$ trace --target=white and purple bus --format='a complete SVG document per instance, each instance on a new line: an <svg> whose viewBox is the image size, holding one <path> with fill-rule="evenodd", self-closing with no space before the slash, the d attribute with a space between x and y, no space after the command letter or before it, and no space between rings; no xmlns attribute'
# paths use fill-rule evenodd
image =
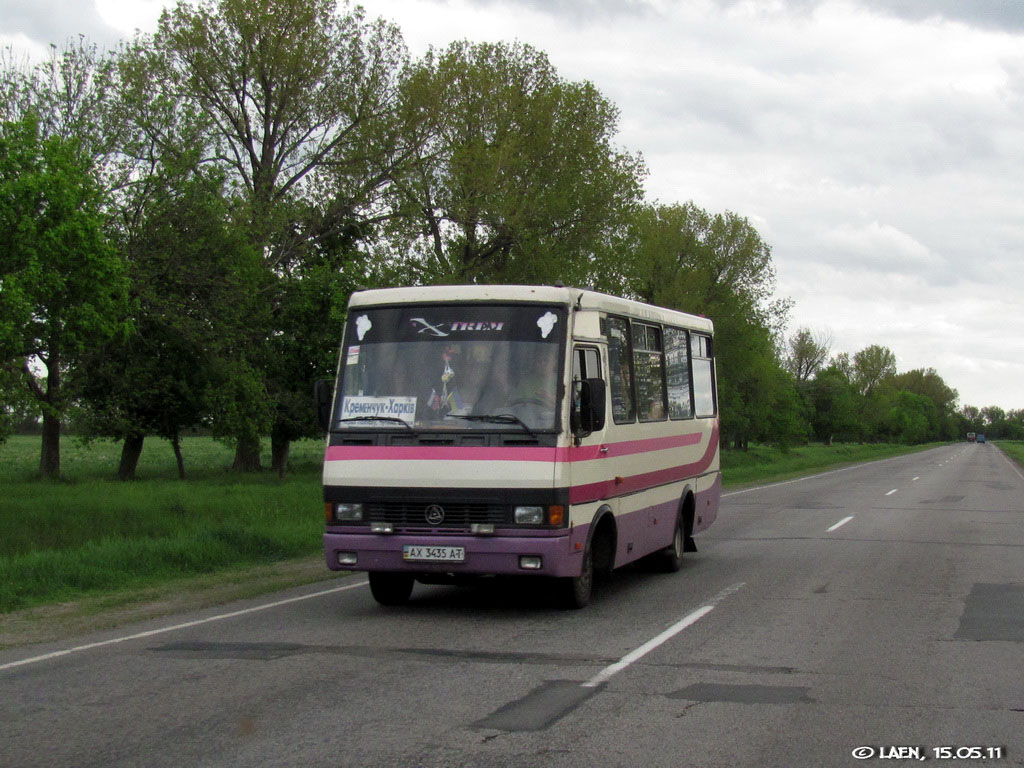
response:
<svg viewBox="0 0 1024 768"><path fill-rule="evenodd" d="M321 418L328 432L323 478L326 521L324 548L329 569L368 571L372 595L384 606L407 602L415 583L455 583L481 574L553 577L562 605L583 608L590 600L594 572L607 572L641 558L666 571L678 571L685 551L695 551L692 535L707 528L716 517L720 497L719 438L712 322L704 318L576 288L528 286L439 286L362 291L352 295L335 388L319 387Z"/></svg>

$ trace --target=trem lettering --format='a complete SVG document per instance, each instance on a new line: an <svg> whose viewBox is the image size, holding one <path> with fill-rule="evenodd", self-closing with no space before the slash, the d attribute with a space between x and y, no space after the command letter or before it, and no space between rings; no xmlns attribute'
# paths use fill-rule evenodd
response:
<svg viewBox="0 0 1024 768"><path fill-rule="evenodd" d="M486 321L472 322L463 322L457 321L450 324L451 331L455 332L462 331L502 331L504 324L503 322L490 322Z"/></svg>
<svg viewBox="0 0 1024 768"><path fill-rule="evenodd" d="M454 321L447 323L434 323L421 317L411 318L411 323L418 327L418 333L427 333L441 337L445 337L452 333L471 332L501 332L504 327L504 321Z"/></svg>

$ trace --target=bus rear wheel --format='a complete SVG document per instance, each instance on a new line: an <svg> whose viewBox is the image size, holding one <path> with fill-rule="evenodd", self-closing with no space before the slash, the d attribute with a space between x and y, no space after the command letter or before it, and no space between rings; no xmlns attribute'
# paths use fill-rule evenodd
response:
<svg viewBox="0 0 1024 768"><path fill-rule="evenodd" d="M376 601L383 606L396 606L405 604L410 598L413 587L414 577L408 574L389 572L371 572L368 574L371 592Z"/></svg>
<svg viewBox="0 0 1024 768"><path fill-rule="evenodd" d="M667 573L675 573L681 569L685 547L685 533L683 529L683 522L682 515L677 515L672 543L663 550L657 553L658 559L657 563L661 571Z"/></svg>

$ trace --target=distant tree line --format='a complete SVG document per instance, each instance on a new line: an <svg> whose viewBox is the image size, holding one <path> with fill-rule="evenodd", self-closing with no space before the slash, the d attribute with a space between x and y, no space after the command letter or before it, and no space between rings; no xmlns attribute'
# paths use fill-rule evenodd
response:
<svg viewBox="0 0 1024 768"><path fill-rule="evenodd" d="M318 434L310 402L310 382L333 373L346 301L355 288L408 284L485 283L573 283L709 316L716 322L723 440L740 449L755 440L790 445L806 440L948 440L997 412L956 413L956 396L932 370L896 374L891 352L880 347L832 360L808 331L782 342L790 303L776 298L771 250L745 218L733 213L709 214L691 203L664 205L645 202L643 158L615 145L619 111L591 83L561 78L544 53L524 44L458 42L413 60L396 27L333 0L203 0L166 9L156 30L106 53L82 40L56 50L43 64L20 60L9 49L0 59L0 437L20 424L42 425L41 474L59 475L61 429L122 442L119 478L132 478L146 437L161 437L173 445L183 477L182 435L199 427L234 445L236 470L259 470L261 443L270 436L272 468L284 475L291 442ZM1021 418L999 411L1008 431Z"/></svg>
<svg viewBox="0 0 1024 768"><path fill-rule="evenodd" d="M972 406L958 407L958 393L947 385L934 369L918 369L897 373L895 354L885 346L871 345L851 356L845 353L829 357L829 340L803 327L788 339L783 363L793 379L802 403L812 439L828 443L834 441L885 441L909 443L963 439L969 431L988 433L993 438L1024 439L1024 410L1006 412L997 407L979 409Z"/></svg>

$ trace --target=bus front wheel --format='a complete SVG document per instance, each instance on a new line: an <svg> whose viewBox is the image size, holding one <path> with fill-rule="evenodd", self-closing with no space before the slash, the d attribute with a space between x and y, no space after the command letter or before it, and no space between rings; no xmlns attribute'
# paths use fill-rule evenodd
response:
<svg viewBox="0 0 1024 768"><path fill-rule="evenodd" d="M371 592L376 601L380 604L386 606L404 605L410 598L414 581L414 576L402 573L385 572L372 572L368 573Z"/></svg>
<svg viewBox="0 0 1024 768"><path fill-rule="evenodd" d="M589 545L583 556L580 575L576 577L566 577L559 579L560 595L560 602L563 607L569 609L580 609L585 607L589 604L592 594L594 573L592 549Z"/></svg>

